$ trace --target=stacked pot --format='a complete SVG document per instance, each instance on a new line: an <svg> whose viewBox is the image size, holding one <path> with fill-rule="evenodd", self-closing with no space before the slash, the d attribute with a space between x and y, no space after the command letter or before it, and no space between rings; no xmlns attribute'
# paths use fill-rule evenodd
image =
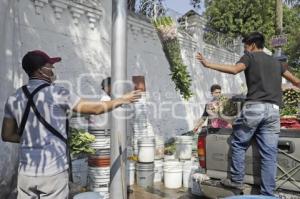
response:
<svg viewBox="0 0 300 199"><path fill-rule="evenodd" d="M87 182L89 191L98 192L102 194L105 199L109 199L109 194L110 172L110 130L105 126L89 125L89 133L93 134L97 139L91 145L92 148L96 149L96 154L88 156L88 179Z"/></svg>
<svg viewBox="0 0 300 199"><path fill-rule="evenodd" d="M151 187L153 186L154 178L154 166L155 146L155 138L153 137L145 137L138 139L138 162L136 165L136 172L137 184L143 187Z"/></svg>
<svg viewBox="0 0 300 199"><path fill-rule="evenodd" d="M146 98L146 94L145 92L141 94L141 98L138 102L134 103L134 111L133 130L133 144L134 154L137 155L138 155L138 140L144 137L147 137L148 135L148 129L147 110Z"/></svg>
<svg viewBox="0 0 300 199"><path fill-rule="evenodd" d="M154 183L158 182L162 182L163 178L163 167L164 149L164 141L163 137L159 136L156 136L155 139L156 144L155 148L155 152L154 171Z"/></svg>
<svg viewBox="0 0 300 199"><path fill-rule="evenodd" d="M193 141L194 137L192 136L177 136L176 139L176 155L177 157L180 161L181 162L183 185L185 188L189 188L190 187L190 183L189 183L191 178L191 174L193 166L192 161Z"/></svg>

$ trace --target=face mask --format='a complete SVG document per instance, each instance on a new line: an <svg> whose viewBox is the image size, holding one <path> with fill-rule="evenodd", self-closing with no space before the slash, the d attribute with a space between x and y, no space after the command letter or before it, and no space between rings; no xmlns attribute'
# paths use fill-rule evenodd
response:
<svg viewBox="0 0 300 199"><path fill-rule="evenodd" d="M213 101L221 99L220 98L220 96L214 96L213 99Z"/></svg>
<svg viewBox="0 0 300 199"><path fill-rule="evenodd" d="M40 70L40 73L48 79L49 79L52 84L57 78L57 77L54 72L54 70L53 72L54 68L50 69L46 67L43 67L48 70L52 70L53 74L52 76L49 76L44 73Z"/></svg>

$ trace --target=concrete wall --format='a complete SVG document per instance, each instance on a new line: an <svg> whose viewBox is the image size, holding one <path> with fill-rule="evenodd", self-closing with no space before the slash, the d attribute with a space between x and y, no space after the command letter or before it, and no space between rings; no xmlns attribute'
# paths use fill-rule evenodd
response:
<svg viewBox="0 0 300 199"><path fill-rule="evenodd" d="M28 50L41 49L54 56L60 55L63 59L61 63L56 64L59 82L81 96L88 98L98 98L101 80L105 77L110 75L111 14L111 0L6 0L1 0L0 5L0 78L1 82L0 107L0 125L2 121L4 104L8 96L17 88L27 82L27 78L21 67L21 58ZM169 65L164 55L158 36L151 24L135 16L130 16L128 20L128 80L134 75L145 75L149 106L149 121L154 132L167 138L186 131L192 129L194 120L202 114L203 108L210 95L209 88L214 82L222 85L225 92L240 92L240 86L243 81L243 77L222 74L205 69L193 58L198 49L210 58L216 61L229 62L236 61L238 55L204 43L201 39L201 27L196 28L193 36L180 32L180 38L183 58L193 79L192 90L195 94L189 102L185 102L175 90L174 84L170 79ZM0 142L0 198L8 198L12 188L16 183L17 145Z"/></svg>

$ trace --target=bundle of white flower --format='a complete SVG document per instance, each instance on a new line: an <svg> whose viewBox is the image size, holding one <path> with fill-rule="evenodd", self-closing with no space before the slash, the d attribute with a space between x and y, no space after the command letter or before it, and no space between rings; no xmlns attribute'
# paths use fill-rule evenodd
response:
<svg viewBox="0 0 300 199"><path fill-rule="evenodd" d="M192 93L190 89L191 85L191 78L187 70L187 66L183 62L181 55L180 45L177 36L177 32L176 23L169 17L161 17L154 20L153 23L159 34L159 36L163 45L163 49L168 60L170 65L171 74L171 78L175 84L175 89L180 92L184 99L188 100L192 95Z"/></svg>

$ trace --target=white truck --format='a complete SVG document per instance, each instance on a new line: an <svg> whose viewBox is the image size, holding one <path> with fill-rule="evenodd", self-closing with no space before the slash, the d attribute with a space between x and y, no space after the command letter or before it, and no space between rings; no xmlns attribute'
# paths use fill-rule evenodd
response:
<svg viewBox="0 0 300 199"><path fill-rule="evenodd" d="M259 194L260 176L260 159L257 146L255 140L251 145L247 151L246 156L246 166L244 182L246 183L246 188L242 191L223 187L220 183L220 179L227 178L229 174L231 158L230 143L230 136L232 133L232 129L225 129L203 128L198 139L198 152L199 160L202 172L209 176L211 180L207 180L200 182L201 193L208 198L222 198L233 195L250 194ZM278 147L279 152L278 155L278 163L277 167L278 169L276 181L277 184L276 189L276 193L280 198L287 199L300 199L300 129L281 129Z"/></svg>

